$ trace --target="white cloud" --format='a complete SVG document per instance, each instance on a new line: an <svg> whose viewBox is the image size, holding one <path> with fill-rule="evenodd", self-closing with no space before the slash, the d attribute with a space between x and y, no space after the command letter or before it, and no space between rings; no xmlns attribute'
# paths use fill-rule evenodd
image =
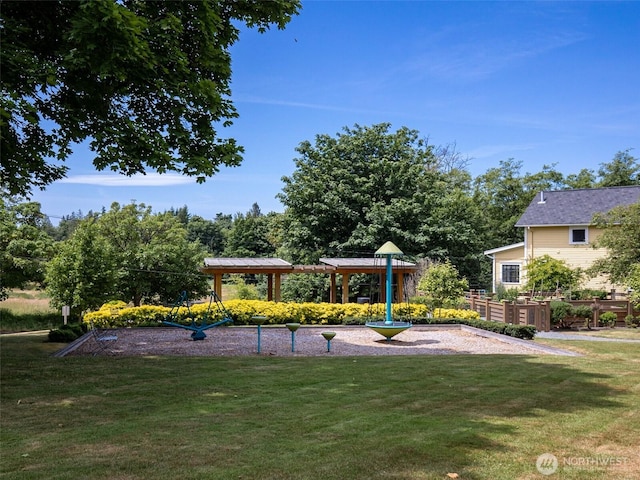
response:
<svg viewBox="0 0 640 480"><path fill-rule="evenodd" d="M470 157L476 159L489 158L498 155L519 151L523 151L532 150L538 146L535 144L499 144L497 145L486 145L478 147L465 153Z"/></svg>
<svg viewBox="0 0 640 480"><path fill-rule="evenodd" d="M429 76L447 81L473 82L489 78L498 73L508 69L515 64L521 64L530 59L547 55L551 52L585 41L586 36L579 32L567 31L533 31L526 35L519 31L513 33L496 27L493 32L488 32L483 29L478 33L478 26L468 25L470 31L462 32L462 28L446 30L430 34L421 44L428 46L425 50L411 56L404 65L408 75L416 76L420 79Z"/></svg>
<svg viewBox="0 0 640 480"><path fill-rule="evenodd" d="M238 96L235 100L236 103L245 103L280 106L316 110L320 110L362 114L378 114L395 115L399 112L384 111L371 109L339 106L334 105L292 101L272 99L250 96Z"/></svg>
<svg viewBox="0 0 640 480"><path fill-rule="evenodd" d="M60 180L60 183L73 184L95 185L106 187L160 187L187 184L196 182L195 177L190 177L173 173L166 174L150 173L145 175L139 175L127 176L116 174L101 174L79 175L70 176Z"/></svg>

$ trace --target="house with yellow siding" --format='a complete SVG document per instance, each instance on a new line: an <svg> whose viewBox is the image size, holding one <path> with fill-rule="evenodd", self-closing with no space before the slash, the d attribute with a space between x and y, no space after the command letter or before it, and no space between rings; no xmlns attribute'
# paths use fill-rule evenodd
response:
<svg viewBox="0 0 640 480"><path fill-rule="evenodd" d="M528 261L546 255L556 259L565 261L569 267L586 269L597 259L606 254L602 249L593 248L602 231L593 225L594 215L607 212L618 206L626 206L640 202L640 186L628 186L591 189L583 189L540 192L531 202L515 226L523 228L524 241L519 243L485 251L484 254L490 257L493 263L493 292L499 283L508 288L520 288L526 284L526 268ZM608 290L614 288L620 291L624 286L612 285L603 277L596 277L585 281L580 287L584 288Z"/></svg>

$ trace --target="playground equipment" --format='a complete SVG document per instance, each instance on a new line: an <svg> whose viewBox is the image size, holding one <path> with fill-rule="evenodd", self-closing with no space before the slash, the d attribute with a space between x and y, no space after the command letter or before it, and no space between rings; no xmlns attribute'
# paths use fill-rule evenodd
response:
<svg viewBox="0 0 640 480"><path fill-rule="evenodd" d="M411 327L413 325L408 322L395 322L392 318L392 256L403 256L403 252L394 244L390 241L388 241L374 253L376 257L386 257L386 313L384 322L367 322L365 325L385 337L389 341L394 336Z"/></svg>
<svg viewBox="0 0 640 480"><path fill-rule="evenodd" d="M324 332L322 332L322 336L327 340L327 352L330 352L331 344L331 340L336 336L336 332L328 331Z"/></svg>
<svg viewBox="0 0 640 480"><path fill-rule="evenodd" d="M286 325L287 329L291 332L291 351L295 353L295 334L296 330L298 330L300 326L300 323L287 323Z"/></svg>
<svg viewBox="0 0 640 480"><path fill-rule="evenodd" d="M257 353L261 353L261 325L266 322L267 318L264 316L257 315L252 317L252 319L257 326Z"/></svg>
<svg viewBox="0 0 640 480"><path fill-rule="evenodd" d="M199 324L192 314L186 291L183 291L177 300L166 318L162 323L171 326L181 328L192 331L191 336L193 340L202 340L206 338L205 330L222 325L226 323L232 323L233 321L230 315L222 303L215 291L211 291L208 308ZM188 314L187 319L191 320L191 325L185 325L177 322L180 307L186 307ZM223 319L212 323L208 323L212 311L212 307L215 307L216 311L222 315Z"/></svg>

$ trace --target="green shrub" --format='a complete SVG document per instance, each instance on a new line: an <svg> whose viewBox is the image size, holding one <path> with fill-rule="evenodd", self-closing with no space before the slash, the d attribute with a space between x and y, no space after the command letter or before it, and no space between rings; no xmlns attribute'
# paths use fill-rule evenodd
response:
<svg viewBox="0 0 640 480"><path fill-rule="evenodd" d="M625 318L625 323L627 327L632 328L636 328L640 327L640 316L636 317L632 315L627 315Z"/></svg>
<svg viewBox="0 0 640 480"><path fill-rule="evenodd" d="M242 276L238 275L233 276L233 281L236 287L236 292L237 298L244 300L256 300L260 298L260 296L256 285L251 284L247 284Z"/></svg>
<svg viewBox="0 0 640 480"><path fill-rule="evenodd" d="M551 324L559 328L570 328L576 320L573 317L573 309L570 303L557 300L553 300L550 302L551 318Z"/></svg>
<svg viewBox="0 0 640 480"><path fill-rule="evenodd" d="M602 326L609 327L615 327L615 324L617 319L617 315L613 312L605 312L600 315L599 320L599 321Z"/></svg>
<svg viewBox="0 0 640 480"><path fill-rule="evenodd" d="M80 324L67 324L69 325L64 325L57 329L51 330L48 335L48 339L50 342L61 343L69 343L74 341L86 333L86 329Z"/></svg>
<svg viewBox="0 0 640 480"><path fill-rule="evenodd" d="M415 324L461 324L484 330L517 338L529 340L535 337L536 330L534 326L528 325L518 325L508 324L488 320L476 319L449 318L445 319L441 318L429 318L425 317L414 321Z"/></svg>
<svg viewBox="0 0 640 480"><path fill-rule="evenodd" d="M606 300L609 292L602 290L584 289L582 290L577 290L572 293L572 298L579 300L591 300L597 298L602 300Z"/></svg>
<svg viewBox="0 0 640 480"><path fill-rule="evenodd" d="M586 305L579 305L572 308L572 315L577 319L583 319L585 327L590 328L590 322L593 317L593 312L592 308Z"/></svg>
<svg viewBox="0 0 640 480"><path fill-rule="evenodd" d="M432 308L441 307L455 307L461 303L461 300L464 296L464 291L468 289L468 281L464 278L460 278L458 270L448 260L447 262L428 266L419 281L417 287L418 291L423 292L428 299Z"/></svg>
<svg viewBox="0 0 640 480"><path fill-rule="evenodd" d="M517 288L513 287L507 288L501 283L496 284L496 292L495 290L496 297L496 301L500 301L505 300L511 302L515 302L519 296L519 292Z"/></svg>

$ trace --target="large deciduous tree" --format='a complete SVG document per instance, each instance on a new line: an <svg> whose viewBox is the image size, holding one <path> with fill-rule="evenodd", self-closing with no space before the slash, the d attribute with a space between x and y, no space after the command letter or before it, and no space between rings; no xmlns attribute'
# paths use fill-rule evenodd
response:
<svg viewBox="0 0 640 480"><path fill-rule="evenodd" d="M598 174L600 178L597 186L602 187L623 186L640 185L640 164L637 159L630 154L630 150L626 150L617 152L611 162L599 164Z"/></svg>
<svg viewBox="0 0 640 480"><path fill-rule="evenodd" d="M19 203L6 200L0 197L0 301L8 296L8 290L14 288L22 288L29 283L41 284L43 282L46 263L53 255L53 239L46 233L46 229L49 225L48 219L40 210L40 204L33 202Z"/></svg>
<svg viewBox="0 0 640 480"><path fill-rule="evenodd" d="M272 25L283 28L300 9L300 0L177 1L103 0L3 1L0 10L2 93L0 108L1 165L0 182L12 194L28 195L34 186L42 188L65 175L66 168L63 162L70 154L75 143L89 138L91 150L95 152L94 165L99 171L106 168L128 175L153 170L160 172L175 171L203 180L217 172L220 165L234 166L240 164L242 149L233 139L219 138L218 129L229 125L237 113L230 99L231 62L229 48L238 39L240 23L264 31Z"/></svg>
<svg viewBox="0 0 640 480"><path fill-rule="evenodd" d="M291 176L283 178L284 186L279 198L286 207L285 217L287 234L284 240L283 251L296 262L316 262L321 255L351 256L372 253L389 239L407 254L438 259L457 257L453 262L459 263L467 252L482 251L475 222L479 219L472 202L464 193L469 181L468 175L455 168L445 168L431 146L416 131L403 127L394 132L390 132L390 125L386 123L365 127L346 128L334 137L327 135L317 135L314 143L303 141L296 149L300 155L295 161L296 169Z"/></svg>
<svg viewBox="0 0 640 480"><path fill-rule="evenodd" d="M269 257L274 255L277 247L273 242L274 240L270 234L271 230L271 224L279 214L272 213L263 215L257 203L254 203L251 210L245 214L239 213L234 218L232 228L228 231L226 245L224 251L224 256L231 257Z"/></svg>
<svg viewBox="0 0 640 480"><path fill-rule="evenodd" d="M103 214L82 221L66 245L62 247L60 257L51 262L56 266L47 271L47 281L53 298L57 301L72 301L83 310L95 307L106 298L126 300L137 306L143 302L168 302L176 298L183 291L187 291L191 298L206 294L209 286L206 278L198 273L206 252L198 241L187 241L187 229L182 226L176 216L168 212L161 214L152 214L149 206L133 203L122 207L115 202L108 211ZM90 288L92 302L82 301L78 292Z"/></svg>
<svg viewBox="0 0 640 480"><path fill-rule="evenodd" d="M99 234L95 217L88 217L81 221L70 237L66 240L59 243L57 253L47 266L46 275L47 291L51 298L51 305L58 308L64 305L70 306L74 316L79 316L85 311L97 308L108 301L117 298L117 290L118 274L115 256L112 247L104 236Z"/></svg>
<svg viewBox="0 0 640 480"><path fill-rule="evenodd" d="M605 214L599 214L594 219L594 224L604 230L595 243L596 247L605 248L607 252L606 256L594 262L590 270L592 274L602 273L608 276L612 283L621 284L626 284L634 288L640 266L640 202L626 207L617 207Z"/></svg>
<svg viewBox="0 0 640 480"><path fill-rule="evenodd" d="M524 212L534 196L542 190L552 190L564 188L564 182L562 174L556 170L554 165L545 165L540 173L533 174L529 173L521 174L522 162L509 159L500 162L499 167L489 169L474 180L474 187L473 198L476 204L480 206L483 217L482 223L485 228L485 248L492 248L521 242L523 238L522 230L514 226Z"/></svg>

